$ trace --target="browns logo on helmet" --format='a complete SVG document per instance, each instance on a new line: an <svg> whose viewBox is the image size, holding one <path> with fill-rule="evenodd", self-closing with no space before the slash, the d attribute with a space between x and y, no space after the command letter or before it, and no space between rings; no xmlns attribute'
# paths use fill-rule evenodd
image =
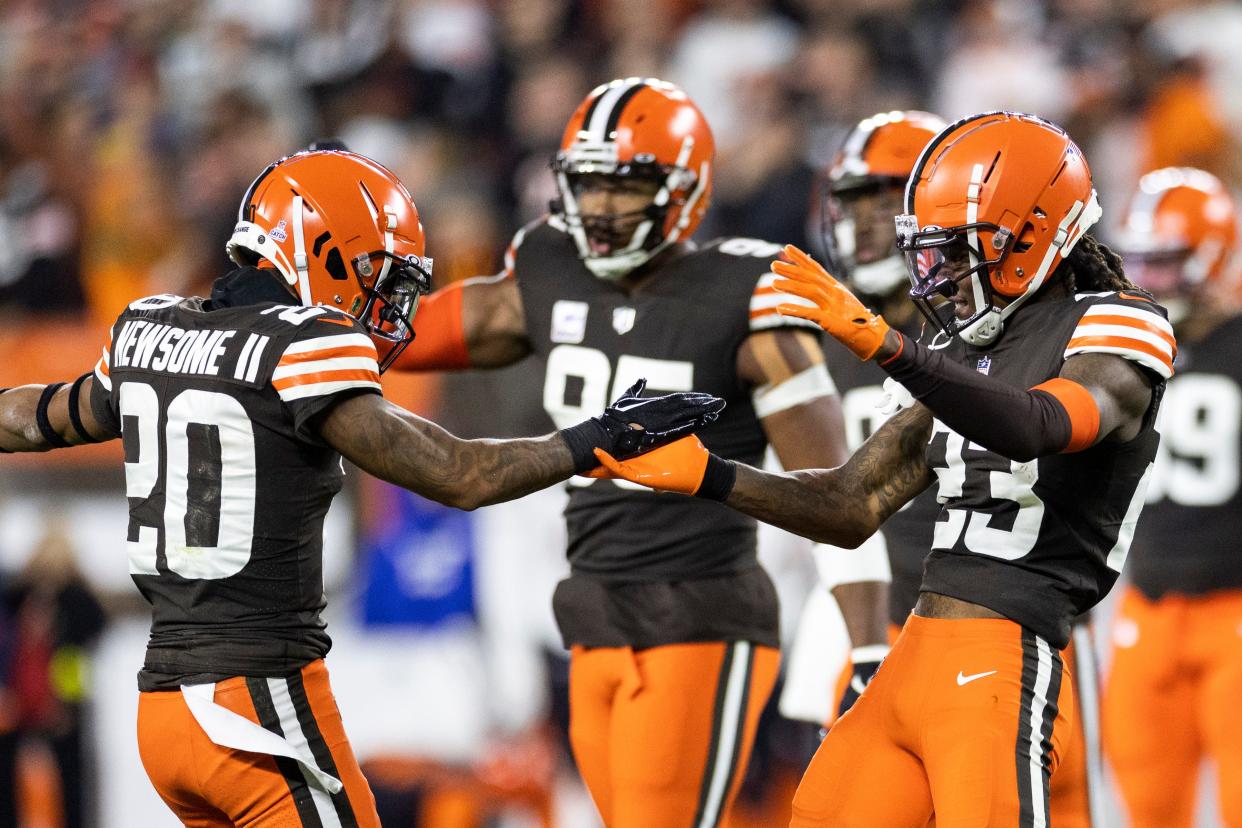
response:
<svg viewBox="0 0 1242 828"><path fill-rule="evenodd" d="M1168 308L1171 318L1185 315L1189 302L1201 295L1204 288L1222 288L1224 293L1236 293L1239 287L1238 216L1236 205L1226 188L1213 174L1193 168L1164 168L1147 173L1140 180L1138 190L1130 202L1118 245L1125 262L1127 274L1138 285L1151 292Z"/></svg>
<svg viewBox="0 0 1242 828"><path fill-rule="evenodd" d="M892 217L900 213L905 184L922 150L947 124L940 118L927 112L910 110L880 113L864 119L849 132L821 183L823 194L820 206L822 239L827 256L835 274L848 280L858 292L875 297L886 296L908 280L905 264L893 241Z"/></svg>
<svg viewBox="0 0 1242 828"><path fill-rule="evenodd" d="M552 208L575 241L581 260L598 277L611 280L623 277L667 247L690 236L698 225L710 201L714 138L701 112L682 90L672 84L652 78L631 78L614 80L593 90L571 116L553 165L560 197ZM644 209L624 213L584 214L578 205L583 186L598 176L614 182L647 182L652 192Z"/></svg>
<svg viewBox="0 0 1242 828"><path fill-rule="evenodd" d="M256 265L263 259L276 269L304 306L322 304L341 309L358 320L375 339L393 343L381 362L381 370L388 366L413 338L411 322L420 296L429 290L432 260L424 255L425 238L417 210L407 190L392 172L365 156L345 151L305 151L274 162L253 181L242 200L233 234L225 247L230 258L239 265Z"/></svg>
<svg viewBox="0 0 1242 828"><path fill-rule="evenodd" d="M923 151L908 182L905 199L906 214L897 217L898 246L905 253L913 284L911 295L925 315L948 335L956 335L972 345L989 345L1002 333L1004 320L1039 289L1102 213L1085 158L1063 129L1035 116L1010 112L992 112L968 117L944 129ZM965 288L970 303L946 302ZM955 306L970 308L966 319L953 312Z"/></svg>

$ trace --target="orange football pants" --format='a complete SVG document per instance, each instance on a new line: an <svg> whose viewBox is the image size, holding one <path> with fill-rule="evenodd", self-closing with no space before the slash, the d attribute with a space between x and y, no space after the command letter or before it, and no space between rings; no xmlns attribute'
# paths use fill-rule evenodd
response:
<svg viewBox="0 0 1242 828"><path fill-rule="evenodd" d="M1092 814L1104 808L1105 787L1102 778L1098 699L1098 672L1088 626L1076 626L1070 645L1062 653L1063 661L1072 668L1068 671L1077 705L1067 737L1065 754L1050 781L1050 819L1055 828L1087 828L1103 825L1104 817ZM836 684L830 719L824 726L830 729L852 675L852 665L848 660ZM890 623L888 632L890 646L894 643L901 629Z"/></svg>
<svg viewBox="0 0 1242 828"><path fill-rule="evenodd" d="M180 691L146 692L139 694L138 738L141 760L158 794L185 825L194 828L295 828L341 824L342 828L380 828L373 796L349 745L322 659L287 677L278 679L235 677L215 684L214 703L308 748L320 768L344 782L343 791L333 796L311 783L296 760L218 746L210 740L189 709Z"/></svg>
<svg viewBox="0 0 1242 828"><path fill-rule="evenodd" d="M1224 590L1203 596L1169 595L1153 602L1132 586L1124 593L1113 627L1113 660L1105 691L1104 740L1133 828L1187 828L1193 824L1197 783L1202 760L1209 756L1217 765L1221 814L1227 827L1242 828L1242 695L1242 590Z"/></svg>
<svg viewBox="0 0 1242 828"><path fill-rule="evenodd" d="M1073 712L1073 691L1059 651L1012 621L1000 619L937 619L911 615L889 654L859 701L833 726L813 758L794 799L791 826L846 828L923 828L934 815L937 828L992 826L1043 828L1049 824L1049 779L1063 754Z"/></svg>
<svg viewBox="0 0 1242 828"><path fill-rule="evenodd" d="M746 642L706 642L669 645L640 650L628 648L572 648L570 671L570 740L578 768L608 828L710 828L727 824L727 816L750 757L759 718L775 683L779 667L779 650Z"/></svg>

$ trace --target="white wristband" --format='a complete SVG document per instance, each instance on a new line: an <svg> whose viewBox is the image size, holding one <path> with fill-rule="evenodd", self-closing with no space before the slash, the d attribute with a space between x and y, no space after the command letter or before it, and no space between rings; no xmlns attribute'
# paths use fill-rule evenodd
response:
<svg viewBox="0 0 1242 828"><path fill-rule="evenodd" d="M851 663L855 665L863 663L872 663L881 661L888 653L890 649L888 645L884 644L877 645L867 645L856 647L851 650L850 657Z"/></svg>
<svg viewBox="0 0 1242 828"><path fill-rule="evenodd" d="M829 590L843 584L872 581L891 582L891 568L883 534L877 531L856 549L846 549L825 544L816 544L811 548L821 583Z"/></svg>

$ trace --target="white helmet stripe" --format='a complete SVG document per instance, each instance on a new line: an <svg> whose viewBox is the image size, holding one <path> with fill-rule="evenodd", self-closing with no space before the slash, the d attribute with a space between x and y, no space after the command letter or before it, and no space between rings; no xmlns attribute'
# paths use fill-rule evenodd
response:
<svg viewBox="0 0 1242 828"><path fill-rule="evenodd" d="M385 248L386 253L392 254L394 247L394 231L397 226L397 217L396 212L390 205L384 205L383 210L385 218L385 224L383 228ZM391 258L385 255L381 269L373 285L378 286L383 285L391 266Z"/></svg>
<svg viewBox="0 0 1242 828"><path fill-rule="evenodd" d="M299 291L302 304L308 306L313 305L308 276L308 263L303 226L303 199L301 195L294 195L292 202L292 212L294 239L294 264L297 275Z"/></svg>
<svg viewBox="0 0 1242 828"><path fill-rule="evenodd" d="M603 143L610 140L606 130L618 102L628 92L633 88L644 83L641 78L629 78L613 87L607 89L601 96L593 111L589 124L584 124L583 128L588 134L587 140Z"/></svg>
<svg viewBox="0 0 1242 828"><path fill-rule="evenodd" d="M978 237L977 230L972 227L967 230L968 255L972 272L971 280L973 292L974 305L976 309L984 307L986 300L982 279L991 277L986 273L981 275L973 269L981 264L976 255L976 251L978 247ZM984 168L982 164L976 164L973 168L967 193L966 220L967 225L972 225L977 222Z"/></svg>

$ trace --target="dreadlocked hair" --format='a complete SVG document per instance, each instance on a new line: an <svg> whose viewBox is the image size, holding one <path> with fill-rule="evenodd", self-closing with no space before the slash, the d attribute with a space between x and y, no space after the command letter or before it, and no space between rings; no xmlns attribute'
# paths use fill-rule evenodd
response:
<svg viewBox="0 0 1242 828"><path fill-rule="evenodd" d="M1083 236L1067 256L1060 262L1054 274L1062 283L1070 294L1081 292L1127 291L1149 294L1135 285L1125 276L1122 259L1107 246L1089 234Z"/></svg>

